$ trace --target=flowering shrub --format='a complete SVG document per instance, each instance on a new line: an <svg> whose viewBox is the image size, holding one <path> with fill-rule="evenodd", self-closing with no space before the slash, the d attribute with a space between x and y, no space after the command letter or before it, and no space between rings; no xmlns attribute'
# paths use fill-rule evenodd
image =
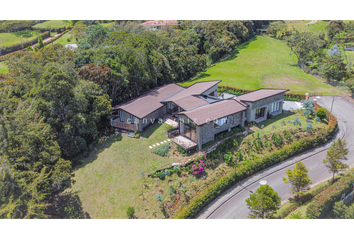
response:
<svg viewBox="0 0 354 240"><path fill-rule="evenodd" d="M191 165L191 170L193 174L197 174L205 172L204 168L203 167L205 164L205 160L199 159L198 158L192 166Z"/></svg>

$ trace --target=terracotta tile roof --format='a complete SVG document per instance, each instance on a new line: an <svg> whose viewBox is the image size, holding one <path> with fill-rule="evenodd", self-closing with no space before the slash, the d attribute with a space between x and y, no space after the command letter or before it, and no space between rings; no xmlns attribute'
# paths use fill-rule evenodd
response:
<svg viewBox="0 0 354 240"><path fill-rule="evenodd" d="M289 89L260 89L251 92L240 95L236 97L237 100L245 102L253 102L275 95L289 91Z"/></svg>
<svg viewBox="0 0 354 240"><path fill-rule="evenodd" d="M144 26L157 25L177 25L179 24L177 20L149 20L151 21L147 21L140 24L140 25Z"/></svg>
<svg viewBox="0 0 354 240"><path fill-rule="evenodd" d="M184 89L184 88L176 84L172 83L172 84L165 85L151 90L143 95L113 107L113 110L121 109L133 115L138 118L142 118L156 110L164 105L161 101L166 98Z"/></svg>
<svg viewBox="0 0 354 240"><path fill-rule="evenodd" d="M174 102L185 110L191 109L200 106L207 104L208 104L208 102L202 99L197 97L193 98L190 96L196 96L201 94L206 91L220 82L220 79L219 81L215 81L199 82L194 84L172 96L164 100L163 102ZM196 101L193 104L192 101Z"/></svg>
<svg viewBox="0 0 354 240"><path fill-rule="evenodd" d="M191 110L178 113L177 115L182 114L186 115L186 116L192 120L198 125L202 125L208 122L209 121L210 122L216 119L222 118L232 114L246 110L247 108L239 102L234 99L226 99L228 100L224 100L204 106Z"/></svg>

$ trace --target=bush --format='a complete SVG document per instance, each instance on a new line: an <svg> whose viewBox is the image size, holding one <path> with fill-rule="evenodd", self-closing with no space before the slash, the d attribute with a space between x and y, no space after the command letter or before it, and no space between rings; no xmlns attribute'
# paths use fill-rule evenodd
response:
<svg viewBox="0 0 354 240"><path fill-rule="evenodd" d="M156 176L160 178L161 180L165 179L165 173L162 171L158 171L160 172L156 172Z"/></svg>
<svg viewBox="0 0 354 240"><path fill-rule="evenodd" d="M153 150L153 153L157 154L163 157L168 157L169 155L169 151L171 147L170 143L166 144L160 146Z"/></svg>
<svg viewBox="0 0 354 240"><path fill-rule="evenodd" d="M320 118L322 120L326 118L326 113L327 115L326 110L327 109L322 108L318 108L316 112L316 117Z"/></svg>
<svg viewBox="0 0 354 240"><path fill-rule="evenodd" d="M175 188L174 190L173 186L170 186L168 190L168 194L171 195L175 193Z"/></svg>
<svg viewBox="0 0 354 240"><path fill-rule="evenodd" d="M185 154L186 153L185 150L184 150L179 146L178 145L177 149L181 154Z"/></svg>
<svg viewBox="0 0 354 240"><path fill-rule="evenodd" d="M133 217L135 213L135 208L133 207L128 207L128 210L126 212L129 218L133 218Z"/></svg>
<svg viewBox="0 0 354 240"><path fill-rule="evenodd" d="M170 176L171 174L171 172L167 169L165 169L165 174L166 176Z"/></svg>

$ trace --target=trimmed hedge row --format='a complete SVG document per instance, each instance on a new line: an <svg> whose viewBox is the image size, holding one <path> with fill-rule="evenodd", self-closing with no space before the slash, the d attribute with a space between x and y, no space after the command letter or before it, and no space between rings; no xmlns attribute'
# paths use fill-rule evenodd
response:
<svg viewBox="0 0 354 240"><path fill-rule="evenodd" d="M1 22L0 25L0 33L9 32L15 32L25 30L32 29L32 26L45 21L47 20L6 20L8 21Z"/></svg>
<svg viewBox="0 0 354 240"><path fill-rule="evenodd" d="M219 92L226 92L232 94L239 95L244 94L255 90L242 89L229 86L219 86ZM305 97L304 94L286 93L285 94L284 100L293 101L299 101Z"/></svg>
<svg viewBox="0 0 354 240"><path fill-rule="evenodd" d="M22 49L27 48L27 47L35 44L38 43L38 37L41 36L43 40L44 39L50 37L50 32L46 32L41 34L40 35L33 39L26 41L21 44L21 43L15 44L8 46L4 47L3 46L1 51L2 55L3 55Z"/></svg>
<svg viewBox="0 0 354 240"><path fill-rule="evenodd" d="M352 170L349 174L346 174L340 179L321 193L316 196L309 205L307 209L306 214L307 218L313 219L324 218L331 210L332 212L333 207L336 202L341 200L341 196L345 193L348 194L352 189L354 181L354 175Z"/></svg>
<svg viewBox="0 0 354 240"><path fill-rule="evenodd" d="M36 27L32 27L33 30L38 30L44 32L44 31L48 31L60 33L68 29L67 28L65 25L64 27L60 27L44 28Z"/></svg>
<svg viewBox="0 0 354 240"><path fill-rule="evenodd" d="M322 129L315 134L303 138L279 150L273 152L260 159L243 164L238 164L236 179L240 181L256 173L273 165L311 148L318 146L328 141L335 133L338 127L336 118L326 109L327 113L327 118L328 124L326 128ZM200 195L193 199L191 203L183 209L175 218L181 219L192 218L208 204L223 192L235 184L235 174L232 172L222 177L216 182L203 191Z"/></svg>

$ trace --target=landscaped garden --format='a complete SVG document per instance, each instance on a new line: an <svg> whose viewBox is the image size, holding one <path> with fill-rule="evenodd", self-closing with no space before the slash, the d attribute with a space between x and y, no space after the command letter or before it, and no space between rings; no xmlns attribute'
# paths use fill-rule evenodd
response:
<svg viewBox="0 0 354 240"><path fill-rule="evenodd" d="M222 79L221 86L228 86L245 89L255 90L264 87L290 89L290 93L299 93L303 94L309 92L315 92L319 94L336 94L341 95L341 91L338 89L324 83L318 79L312 76L307 74L297 67L297 60L294 54L289 54L292 52L285 42L265 36L257 36L256 38L243 44L234 51L229 58L216 64L190 81L181 83L182 86L188 86L196 82Z"/></svg>

